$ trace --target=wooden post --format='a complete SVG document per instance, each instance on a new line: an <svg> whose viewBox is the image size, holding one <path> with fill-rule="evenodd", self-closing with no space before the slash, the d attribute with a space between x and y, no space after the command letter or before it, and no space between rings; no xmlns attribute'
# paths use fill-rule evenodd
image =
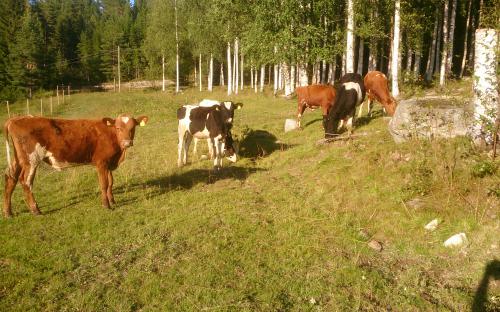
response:
<svg viewBox="0 0 500 312"><path fill-rule="evenodd" d="M118 92L121 92L121 82L120 65L120 46L118 46L118 69L117 67L118 73Z"/></svg>
<svg viewBox="0 0 500 312"><path fill-rule="evenodd" d="M41 97L40 102L40 116L43 116L43 100Z"/></svg>
<svg viewBox="0 0 500 312"><path fill-rule="evenodd" d="M11 115L10 114L10 110L9 101L7 101L7 106L8 116L10 119Z"/></svg>
<svg viewBox="0 0 500 312"><path fill-rule="evenodd" d="M53 114L53 103L52 96L50 96L50 116L54 115Z"/></svg>
<svg viewBox="0 0 500 312"><path fill-rule="evenodd" d="M29 99L27 99L26 102L27 111L27 115L31 114L30 113L29 108Z"/></svg>
<svg viewBox="0 0 500 312"><path fill-rule="evenodd" d="M63 87L62 92L62 101L64 105L65 102L65 91Z"/></svg>

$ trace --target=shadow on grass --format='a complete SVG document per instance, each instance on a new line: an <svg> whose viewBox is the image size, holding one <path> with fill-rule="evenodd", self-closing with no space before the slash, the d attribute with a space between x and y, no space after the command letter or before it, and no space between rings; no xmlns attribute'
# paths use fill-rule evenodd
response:
<svg viewBox="0 0 500 312"><path fill-rule="evenodd" d="M269 132L264 130L256 130L250 129L245 132L242 139L239 143L239 153L238 153L241 157L253 159L260 158L268 156L277 150L281 150L281 151L289 149L292 145L285 144L279 141L276 136Z"/></svg>
<svg viewBox="0 0 500 312"><path fill-rule="evenodd" d="M472 312L487 311L499 311L495 309L495 303L488 303L488 288L490 283L490 279L496 281L500 280L500 260L494 260L489 262L486 266L480 283L476 291L472 307Z"/></svg>
<svg viewBox="0 0 500 312"><path fill-rule="evenodd" d="M312 120L308 122L303 126L306 127L307 127L312 124L319 122L323 120L323 118L319 118Z"/></svg>

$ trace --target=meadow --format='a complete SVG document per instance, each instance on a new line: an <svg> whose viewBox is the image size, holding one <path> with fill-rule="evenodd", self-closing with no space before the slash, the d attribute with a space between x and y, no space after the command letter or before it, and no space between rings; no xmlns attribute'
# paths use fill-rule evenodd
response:
<svg viewBox="0 0 500 312"><path fill-rule="evenodd" d="M176 95L155 90L73 94L65 103L55 107L54 116L69 118L115 117L122 112L150 116L149 124L137 129L133 147L128 151L125 162L114 172L116 205L112 211L101 207L96 170L90 166L80 166L57 172L47 166L39 168L35 181L34 192L43 216L30 215L19 185L13 196L13 219L0 218L0 311L432 311L500 311L499 243L500 223L500 192L499 163L477 149L465 138L442 141L413 141L398 145L393 142L380 106L376 106L373 118L360 118L355 133L364 133L350 141L338 141L319 146L315 143L323 137L320 111L306 111L303 120L304 130L284 133L282 124L296 113L297 100L246 91L229 98L244 103L244 108L235 112L234 133L240 143L240 159L234 165L225 161L221 172L213 173L211 162L191 156L188 166L177 168L177 130L176 109L183 104L196 102L204 98L229 99L223 89L210 93L188 89ZM468 243L464 248L449 249L442 246L445 239L459 232L467 233ZM423 226L436 217L441 222L434 232L425 231ZM451 84L444 92L452 93L459 87L470 91L470 82L462 82L460 86ZM25 101L11 105L11 113L24 114ZM372 249L368 243L373 240L382 243L382 251ZM406 90L405 96L413 96L422 91ZM0 152L0 162L6 166L5 152ZM8 113L3 109L0 115L2 124ZM206 151L206 143L200 142L201 149ZM38 110L34 101L32 114Z"/></svg>

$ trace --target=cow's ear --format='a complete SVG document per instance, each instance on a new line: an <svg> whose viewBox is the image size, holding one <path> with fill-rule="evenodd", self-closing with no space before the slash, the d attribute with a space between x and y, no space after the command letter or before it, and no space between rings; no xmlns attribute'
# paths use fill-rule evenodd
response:
<svg viewBox="0 0 500 312"><path fill-rule="evenodd" d="M145 126L148 121L149 118L146 116L138 116L140 117L136 118L136 123L140 125L141 126Z"/></svg>
<svg viewBox="0 0 500 312"><path fill-rule="evenodd" d="M107 117L106 117L102 119L103 123L107 125L108 126L114 126L115 122L115 120L111 118Z"/></svg>
<svg viewBox="0 0 500 312"><path fill-rule="evenodd" d="M236 106L236 109L241 109L243 107L243 103L237 103L233 104Z"/></svg>

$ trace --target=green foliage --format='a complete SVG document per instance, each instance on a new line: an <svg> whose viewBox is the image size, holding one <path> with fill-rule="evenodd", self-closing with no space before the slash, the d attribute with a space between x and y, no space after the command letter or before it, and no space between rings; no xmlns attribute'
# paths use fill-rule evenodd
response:
<svg viewBox="0 0 500 312"><path fill-rule="evenodd" d="M473 164L471 168L471 174L475 177L483 178L487 176L494 175L497 169L497 165L494 162L485 160L487 161L479 161Z"/></svg>

